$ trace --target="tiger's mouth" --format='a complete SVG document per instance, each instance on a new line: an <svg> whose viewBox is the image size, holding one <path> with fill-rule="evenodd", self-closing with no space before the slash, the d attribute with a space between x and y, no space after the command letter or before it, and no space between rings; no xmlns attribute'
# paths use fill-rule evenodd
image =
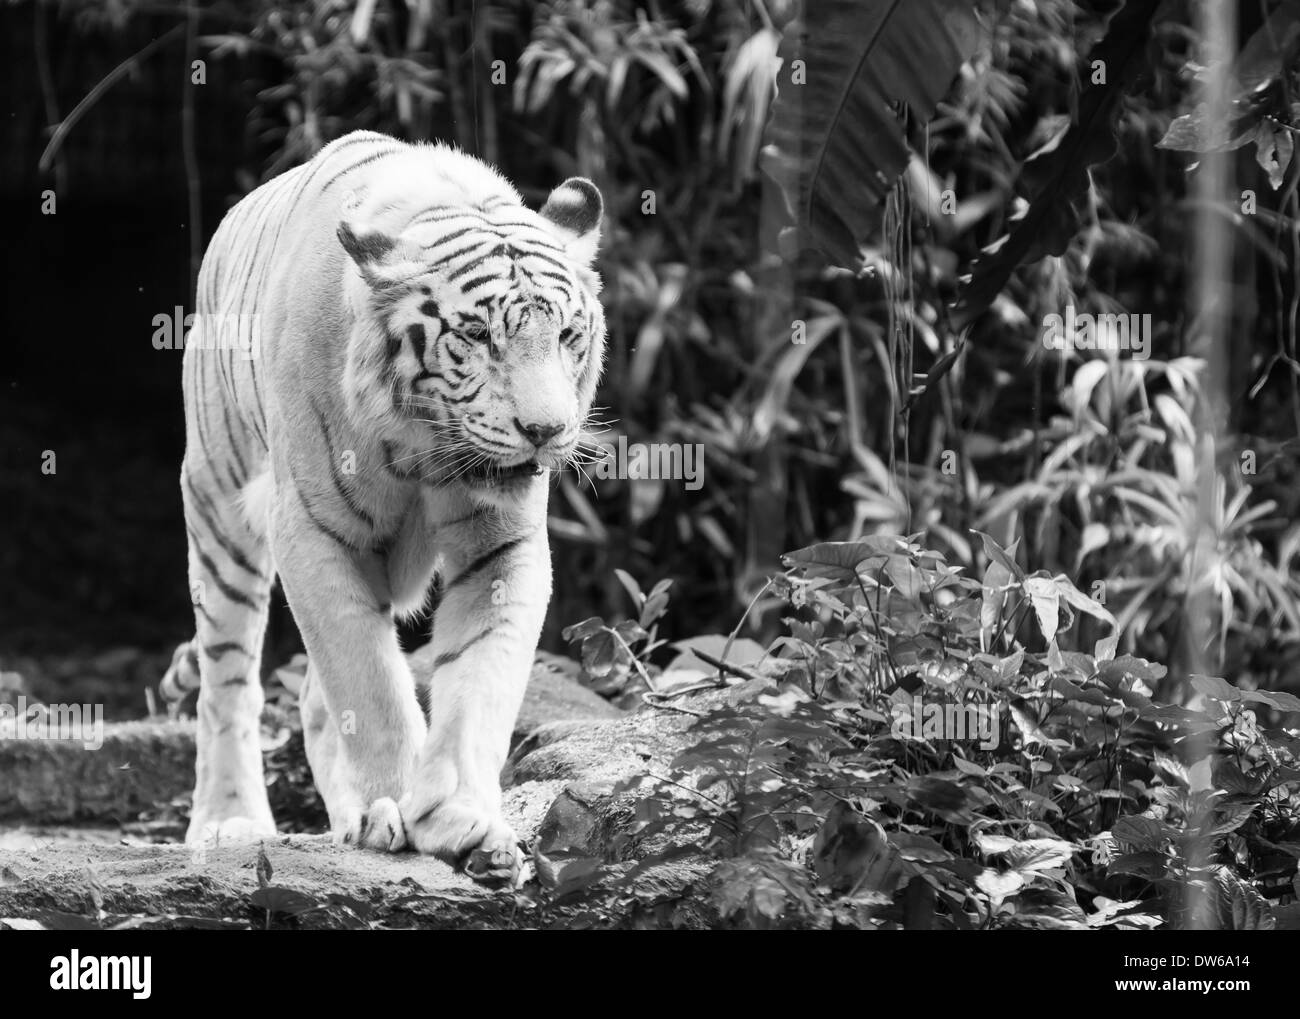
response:
<svg viewBox="0 0 1300 1019"><path fill-rule="evenodd" d="M509 466L504 466L490 461L486 461L475 465L465 472L463 478L473 484L486 487L515 484L528 479L541 476L546 470L537 460L533 459Z"/></svg>

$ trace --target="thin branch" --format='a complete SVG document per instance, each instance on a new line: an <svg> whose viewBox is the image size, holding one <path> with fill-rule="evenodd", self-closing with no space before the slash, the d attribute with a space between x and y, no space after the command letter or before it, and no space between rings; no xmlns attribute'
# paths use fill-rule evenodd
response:
<svg viewBox="0 0 1300 1019"><path fill-rule="evenodd" d="M647 671L623 637L612 627L604 628L622 647L629 656L633 665L652 694L659 694Z"/></svg>
<svg viewBox="0 0 1300 1019"><path fill-rule="evenodd" d="M642 698L647 704L656 709L671 710L683 713L698 718L707 717L705 712L661 701L660 698L668 695L659 695L647 692Z"/></svg>
<svg viewBox="0 0 1300 1019"><path fill-rule="evenodd" d="M91 107L119 80L134 69L137 63L146 59L159 49L181 35L186 30L188 22L174 27L122 62L97 83L56 128L39 161L39 167L42 172L48 171L50 165L69 132Z"/></svg>
<svg viewBox="0 0 1300 1019"><path fill-rule="evenodd" d="M760 598L772 587L773 582L770 578L751 600L744 613L729 635L722 652L722 659L726 658L741 629Z"/></svg>
<svg viewBox="0 0 1300 1019"><path fill-rule="evenodd" d="M716 668L721 672L731 674L747 680L760 680L763 678L740 666L730 664L697 648L689 648L692 654Z"/></svg>
<svg viewBox="0 0 1300 1019"><path fill-rule="evenodd" d="M59 120L57 92L50 63L45 5L38 2L34 10L34 49L46 120L46 130L52 130ZM67 177L66 161L60 157L55 164L55 183L58 193L62 196L66 189Z"/></svg>

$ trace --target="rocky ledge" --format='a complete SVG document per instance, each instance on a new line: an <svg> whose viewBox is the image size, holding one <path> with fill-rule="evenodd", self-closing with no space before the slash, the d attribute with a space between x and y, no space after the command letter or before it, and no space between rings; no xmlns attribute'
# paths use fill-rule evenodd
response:
<svg viewBox="0 0 1300 1019"><path fill-rule="evenodd" d="M434 859L333 847L327 835L286 834L257 846L216 847L198 853L178 843L158 844L132 835L122 824L189 791L193 770L193 724L182 720L107 725L102 748L89 752L79 743L0 740L0 927L132 926L172 928L263 925L299 927L434 927L567 926L574 914L546 903L533 884L517 890L486 890ZM514 752L503 776L507 816L535 853L529 867L547 869L555 858L580 856L613 862L625 851L632 812L614 787L622 780L665 767L688 741L684 734L702 707L738 696L739 690L716 691L675 700L676 708L624 712L548 666L536 667L516 730ZM650 875L659 901L627 902L621 916L582 917L583 925L633 924L637 908L655 909L666 898L675 900L676 922L706 924L691 884L703 877L698 865L664 862Z"/></svg>

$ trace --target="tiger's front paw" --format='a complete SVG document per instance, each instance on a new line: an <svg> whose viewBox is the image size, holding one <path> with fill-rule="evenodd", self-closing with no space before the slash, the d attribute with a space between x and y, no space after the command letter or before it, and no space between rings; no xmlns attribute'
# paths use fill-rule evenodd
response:
<svg viewBox="0 0 1300 1019"><path fill-rule="evenodd" d="M192 817L185 839L186 845L215 847L220 846L252 844L277 835L277 829L269 817L258 819L242 816L229 817L219 820L206 818L197 814Z"/></svg>
<svg viewBox="0 0 1300 1019"><path fill-rule="evenodd" d="M374 801L368 809L356 808L348 811L341 822L332 829L333 842L337 845L349 845L386 852L398 852L406 848L407 842L401 814L395 801L387 796Z"/></svg>
<svg viewBox="0 0 1300 1019"><path fill-rule="evenodd" d="M495 810L479 805L460 795L429 806L420 804L408 795L403 801L403 815L406 820L406 836L410 845L419 852L436 856L484 884L513 886L518 882L522 861L517 838L513 830Z"/></svg>

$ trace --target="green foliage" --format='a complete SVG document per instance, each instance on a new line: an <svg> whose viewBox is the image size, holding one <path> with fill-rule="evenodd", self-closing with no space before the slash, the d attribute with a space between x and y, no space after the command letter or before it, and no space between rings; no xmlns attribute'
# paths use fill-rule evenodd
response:
<svg viewBox="0 0 1300 1019"><path fill-rule="evenodd" d="M1300 6L1291 0L1285 0L1243 46L1230 71L1234 82L1227 122L1213 123L1203 104L1173 120L1159 147L1198 154L1232 150L1253 143L1257 164L1267 173L1270 186L1276 192L1286 180L1294 150L1292 121L1297 115L1288 98L1294 85L1293 59L1300 34Z"/></svg>
<svg viewBox="0 0 1300 1019"><path fill-rule="evenodd" d="M581 678L592 689L604 696L611 697L655 690L648 664L649 656L666 642L657 639L657 625L667 610L672 580L659 581L648 594L643 593L633 577L618 569L616 575L634 604L638 618L609 625L600 617L593 617L565 628L561 634L566 642L579 644L582 669Z"/></svg>
<svg viewBox="0 0 1300 1019"><path fill-rule="evenodd" d="M1030 561L1090 592L1099 581L1126 650L1178 666L1200 655L1222 672L1273 684L1298 645L1292 567L1300 541L1300 471L1293 446L1260 438L1293 433L1300 407L1295 305L1298 254L1285 245L1300 209L1289 145L1297 118L1295 4L1243 5L1232 121L1220 139L1194 102L1205 59L1183 4L979 1L979 41L969 47L970 3L895 4L874 51L903 56L885 83L851 69L865 34L812 32L802 44L814 57L803 105L827 111L830 121L789 119L800 91L790 85L773 109L781 47L788 59L802 43L789 0L477 0L417 0L404 6L336 0L254 0L201 10L199 47L250 94L247 187L306 158L344 131L366 126L414 139L443 138L500 164L534 201L571 172L592 177L604 191L608 214L601 263L611 338L602 402L618 416L602 439L702 444L708 474L699 492L667 480L562 480L551 511L557 570L572 581L557 591L557 618L577 619L617 594L585 578L608 577L613 567L680 581L672 614L715 631L753 598L782 551L824 537L915 531L957 563L974 567L969 528L1022 540ZM1257 212L1244 216L1235 193L1216 204L1243 251L1260 259L1234 312L1230 405L1212 451L1193 437L1206 420L1182 254L1189 250L1187 158L1253 145L1236 176L1244 189L1261 186ZM802 154L808 141L831 154L825 165L874 178L827 204L811 179L794 205L849 245L867 273L780 258L764 231L779 222L780 191L756 171L761 148ZM1040 322L1065 308L1151 315L1154 359L1147 364L1042 349ZM875 111L871 129L816 98L839 84ZM808 18L869 19L885 5L805 5ZM767 641L780 625L776 602L765 596L745 624ZM1216 617L1194 636L1180 627L1190 604ZM895 120L879 98L906 92L916 108ZM916 22L922 8L955 11L952 22ZM638 671L615 650L614 678ZM138 10L128 1L109 12L115 24ZM1258 473L1240 469L1243 450L1258 455ZM944 95L955 55L970 56ZM901 169L880 218L877 197ZM1094 83L1094 59L1105 63L1106 84Z"/></svg>
<svg viewBox="0 0 1300 1019"><path fill-rule="evenodd" d="M1276 722L1300 712L1300 697L1239 689L1215 677L1192 677L1197 698L1189 708L1164 704L1152 696L1166 669L1117 650L1113 633L1087 653L1059 646L1075 611L1114 622L1064 577L1024 573L1011 551L980 535L987 565L979 582L912 540L894 537L813 546L787 555L788 570L772 582L792 608L788 634L773 642L763 692L711 710L691 727L691 744L664 773L630 781L622 790L635 812L628 863L569 858L550 883L550 904L609 909L632 893L646 874L667 860L702 862L717 916L736 926L1076 929L1126 927L1265 929L1295 923L1296 860L1300 855L1300 735ZM1014 637L1027 616L1038 630L1028 643Z"/></svg>
<svg viewBox="0 0 1300 1019"><path fill-rule="evenodd" d="M1290 571L1272 562L1258 536L1262 528L1276 529L1275 502L1262 500L1250 507L1251 490L1228 457L1218 457L1211 441L1198 438L1191 419L1202 410L1201 362L1188 358L1143 361L1100 358L1080 363L1062 396L1065 412L1052 418L1037 437L1044 455L1033 475L981 501L975 525L1025 536L1027 558L1061 565L1107 602L1131 651L1140 639L1149 653L1182 660L1181 641L1187 637L1186 622L1202 598L1218 608L1217 627L1201 627L1198 643L1221 668L1228 661L1231 637L1238 654L1300 634L1300 589Z"/></svg>

